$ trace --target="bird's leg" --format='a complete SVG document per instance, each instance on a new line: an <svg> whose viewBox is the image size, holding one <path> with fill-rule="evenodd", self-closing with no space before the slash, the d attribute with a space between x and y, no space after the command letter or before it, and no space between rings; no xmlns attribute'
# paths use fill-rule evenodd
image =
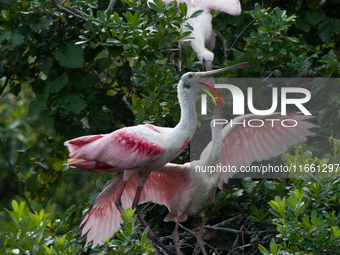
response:
<svg viewBox="0 0 340 255"><path fill-rule="evenodd" d="M175 253L168 248L163 243L158 240L156 236L140 213L138 207L140 197L142 190L144 186L138 186L136 194L132 205L132 209L135 209L136 214L138 219L145 228L148 228L148 237L152 242L160 247L169 255L176 255L176 253Z"/></svg>
<svg viewBox="0 0 340 255"><path fill-rule="evenodd" d="M149 231L149 235L150 237L155 236L155 235L145 220L140 213L138 207L138 205L141 193L144 186L138 186L136 194L132 205L132 209L135 209L135 211L137 215L137 217L141 223L145 228L148 227Z"/></svg>
<svg viewBox="0 0 340 255"><path fill-rule="evenodd" d="M121 199L122 194L127 183L127 181L123 181L123 185L120 192L119 193L115 201L115 204L120 213L123 214L124 211L123 211Z"/></svg>
<svg viewBox="0 0 340 255"><path fill-rule="evenodd" d="M177 254L181 254L179 247L179 237L178 230L180 217L177 217L177 219L175 227L173 233L173 238Z"/></svg>
<svg viewBox="0 0 340 255"><path fill-rule="evenodd" d="M203 238L202 236L204 229L205 226L207 221L208 221L208 217L203 217L202 220L197 236L197 243L198 243L201 250L204 255L207 255L206 251L205 251ZM194 251L195 255L198 249L197 244Z"/></svg>

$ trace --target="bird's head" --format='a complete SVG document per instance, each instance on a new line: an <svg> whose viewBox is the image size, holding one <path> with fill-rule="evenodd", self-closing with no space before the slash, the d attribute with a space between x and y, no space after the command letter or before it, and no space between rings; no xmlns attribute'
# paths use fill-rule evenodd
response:
<svg viewBox="0 0 340 255"><path fill-rule="evenodd" d="M203 71L210 71L212 70L212 66L214 57L214 54L213 53L209 51L205 51L202 56L202 67Z"/></svg>

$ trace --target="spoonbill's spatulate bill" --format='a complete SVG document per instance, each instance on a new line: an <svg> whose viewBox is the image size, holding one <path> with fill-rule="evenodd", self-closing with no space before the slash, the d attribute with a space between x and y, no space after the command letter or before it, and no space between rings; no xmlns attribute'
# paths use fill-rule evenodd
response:
<svg viewBox="0 0 340 255"><path fill-rule="evenodd" d="M157 170L176 157L185 149L196 129L197 119L195 108L195 101L202 83L209 79L212 75L224 72L230 70L247 68L252 64L248 63L242 63L237 65L207 72L191 72L183 75L178 85L178 97L181 110L181 118L179 123L174 128L160 127L148 124L123 128L108 134L84 136L67 141L64 144L69 148L70 152L68 163L69 167L75 167L96 173L119 172L123 182L121 189L116 197L115 203L119 211L122 212L122 206L121 197L127 182L135 173L138 173L138 185L132 205L133 209L137 207L144 183L146 182L151 172ZM138 218L143 225L147 225L137 209L136 211ZM149 235L153 242L156 238L153 232L149 228ZM98 243L94 241L94 246Z"/></svg>

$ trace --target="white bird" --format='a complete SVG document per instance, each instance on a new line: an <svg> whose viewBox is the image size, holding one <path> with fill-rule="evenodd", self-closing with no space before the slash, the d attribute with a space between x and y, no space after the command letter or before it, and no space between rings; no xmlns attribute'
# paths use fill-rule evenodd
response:
<svg viewBox="0 0 340 255"><path fill-rule="evenodd" d="M202 67L203 71L207 71L212 70L212 65L214 57L213 50L215 47L215 41L216 34L213 29L212 24L212 18L211 11L215 10L229 14L235 16L241 15L241 9L239 0L179 0L178 3L186 3L187 7L187 17L190 18L192 14L200 10L205 11L197 17L191 18L186 22L192 26L193 30L190 36L195 38L189 41L180 42L180 52L190 46L197 54L198 59L202 63ZM153 2L154 4L154 0L148 0L148 3ZM166 0L168 1L163 1L167 4L172 1ZM184 31L188 30L183 26Z"/></svg>

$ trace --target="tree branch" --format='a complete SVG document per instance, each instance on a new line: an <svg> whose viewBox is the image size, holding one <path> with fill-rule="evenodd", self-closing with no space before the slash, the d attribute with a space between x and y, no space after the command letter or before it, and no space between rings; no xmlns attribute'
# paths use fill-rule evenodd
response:
<svg viewBox="0 0 340 255"><path fill-rule="evenodd" d="M110 0L110 2L107 8L104 13L107 14L109 10L113 9L114 6L116 1L118 0Z"/></svg>
<svg viewBox="0 0 340 255"><path fill-rule="evenodd" d="M242 217L242 214L238 214L240 215L237 215L227 220L221 222L212 226L213 227L222 227L230 224L230 223L239 219ZM211 227L208 225L206 225L206 227Z"/></svg>
<svg viewBox="0 0 340 255"><path fill-rule="evenodd" d="M259 234L267 232L265 231L253 231L239 230L227 228L217 227L210 226L206 226L205 228L211 230L221 231L234 233L237 234L241 233L242 234L247 234L251 235L252 234L257 234L257 233Z"/></svg>
<svg viewBox="0 0 340 255"><path fill-rule="evenodd" d="M242 30L234 41L230 48L229 48L227 56L227 58L230 52L233 48L234 45L244 31L256 20L254 19Z"/></svg>
<svg viewBox="0 0 340 255"><path fill-rule="evenodd" d="M197 240L197 235L192 231L186 228L182 225L179 223L179 226L184 229L184 230L188 232L192 235L196 237ZM220 254L218 252L214 247L203 241L205 245L206 245L210 248L214 250L216 254ZM202 240L204 236L202 233Z"/></svg>
<svg viewBox="0 0 340 255"><path fill-rule="evenodd" d="M86 14L71 7L66 8L58 4L57 0L51 0L54 6L61 11L69 14L74 16L75 17L84 21L87 21L89 16Z"/></svg>

